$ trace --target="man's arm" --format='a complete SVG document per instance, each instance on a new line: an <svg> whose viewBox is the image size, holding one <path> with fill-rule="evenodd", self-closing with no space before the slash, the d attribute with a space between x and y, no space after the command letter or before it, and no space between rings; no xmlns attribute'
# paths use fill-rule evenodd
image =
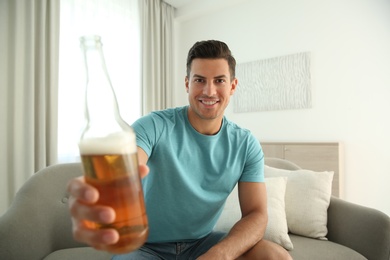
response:
<svg viewBox="0 0 390 260"><path fill-rule="evenodd" d="M137 147L138 157L139 165L146 165L148 160L148 157L146 153L143 149L138 146Z"/></svg>
<svg viewBox="0 0 390 260"><path fill-rule="evenodd" d="M267 199L265 183L247 182L239 182L238 187L240 207L241 207L242 217L232 228L228 234L223 240L213 247L205 254L198 259L235 259L242 255L254 246L263 238L268 220L267 209Z"/></svg>

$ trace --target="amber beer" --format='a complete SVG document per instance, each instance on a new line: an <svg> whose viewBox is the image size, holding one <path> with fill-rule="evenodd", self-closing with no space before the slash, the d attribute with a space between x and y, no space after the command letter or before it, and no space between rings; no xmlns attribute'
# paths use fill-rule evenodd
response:
<svg viewBox="0 0 390 260"><path fill-rule="evenodd" d="M84 171L85 180L99 191L99 198L96 204L112 207L116 213L116 218L114 222L110 224L103 224L92 222L87 222L88 227L99 229L108 228L112 228L117 230L120 236L119 240L116 244L107 246L105 250L115 253L123 253L135 250L142 246L146 241L148 234L148 222L144 202L144 198L138 170L138 161L135 141L132 136L126 136L128 133L121 133L112 135L106 138L85 139L80 142L79 145Z"/></svg>

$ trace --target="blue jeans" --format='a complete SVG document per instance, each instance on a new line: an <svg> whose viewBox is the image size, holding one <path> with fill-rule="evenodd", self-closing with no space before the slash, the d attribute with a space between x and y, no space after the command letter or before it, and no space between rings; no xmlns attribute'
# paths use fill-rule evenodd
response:
<svg viewBox="0 0 390 260"><path fill-rule="evenodd" d="M133 252L126 254L113 256L112 260L139 260L160 259L165 260L176 259L174 260L180 259L187 260L191 259L195 259L203 254L216 244L226 236L226 234L222 232L213 232L203 238L197 240L193 240L189 242L156 243L148 243L144 244L141 248Z"/></svg>

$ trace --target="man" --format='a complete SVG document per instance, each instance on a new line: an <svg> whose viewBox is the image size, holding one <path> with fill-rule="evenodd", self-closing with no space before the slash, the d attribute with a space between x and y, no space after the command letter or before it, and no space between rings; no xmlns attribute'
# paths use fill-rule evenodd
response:
<svg viewBox="0 0 390 260"><path fill-rule="evenodd" d="M196 43L189 51L187 61L187 75L184 80L189 102L189 106L154 112L136 121L133 126L137 134L138 155L148 215L150 230L148 241L140 250L124 255L115 256L114 259L291 259L287 251L278 245L263 239L268 218L266 192L264 181L264 156L259 143L251 133L224 118L224 112L236 88L235 67L236 63L227 45L219 41L202 41ZM115 215L112 209L95 205L98 195L97 191L84 183L81 177L70 182L68 189L71 195L70 208L72 216L74 238L98 249L105 244L114 244L118 239L118 233L113 230L91 230L84 226L82 220L88 220L106 223L114 221ZM239 199L242 217L232 228L228 234L217 233L212 230L223 208L224 202L238 182Z"/></svg>

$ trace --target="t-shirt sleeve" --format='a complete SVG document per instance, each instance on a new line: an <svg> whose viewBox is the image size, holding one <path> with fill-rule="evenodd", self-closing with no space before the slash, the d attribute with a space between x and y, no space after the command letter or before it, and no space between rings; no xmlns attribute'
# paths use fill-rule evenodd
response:
<svg viewBox="0 0 390 260"><path fill-rule="evenodd" d="M151 113L151 114L144 116L134 122L132 126L136 134L137 145L144 150L149 157L151 154L155 145L158 141L160 137L163 130L164 124L164 120L159 116L155 114Z"/></svg>
<svg viewBox="0 0 390 260"><path fill-rule="evenodd" d="M250 133L247 140L247 156L243 171L239 181L244 182L264 182L264 154L261 147L260 142Z"/></svg>

